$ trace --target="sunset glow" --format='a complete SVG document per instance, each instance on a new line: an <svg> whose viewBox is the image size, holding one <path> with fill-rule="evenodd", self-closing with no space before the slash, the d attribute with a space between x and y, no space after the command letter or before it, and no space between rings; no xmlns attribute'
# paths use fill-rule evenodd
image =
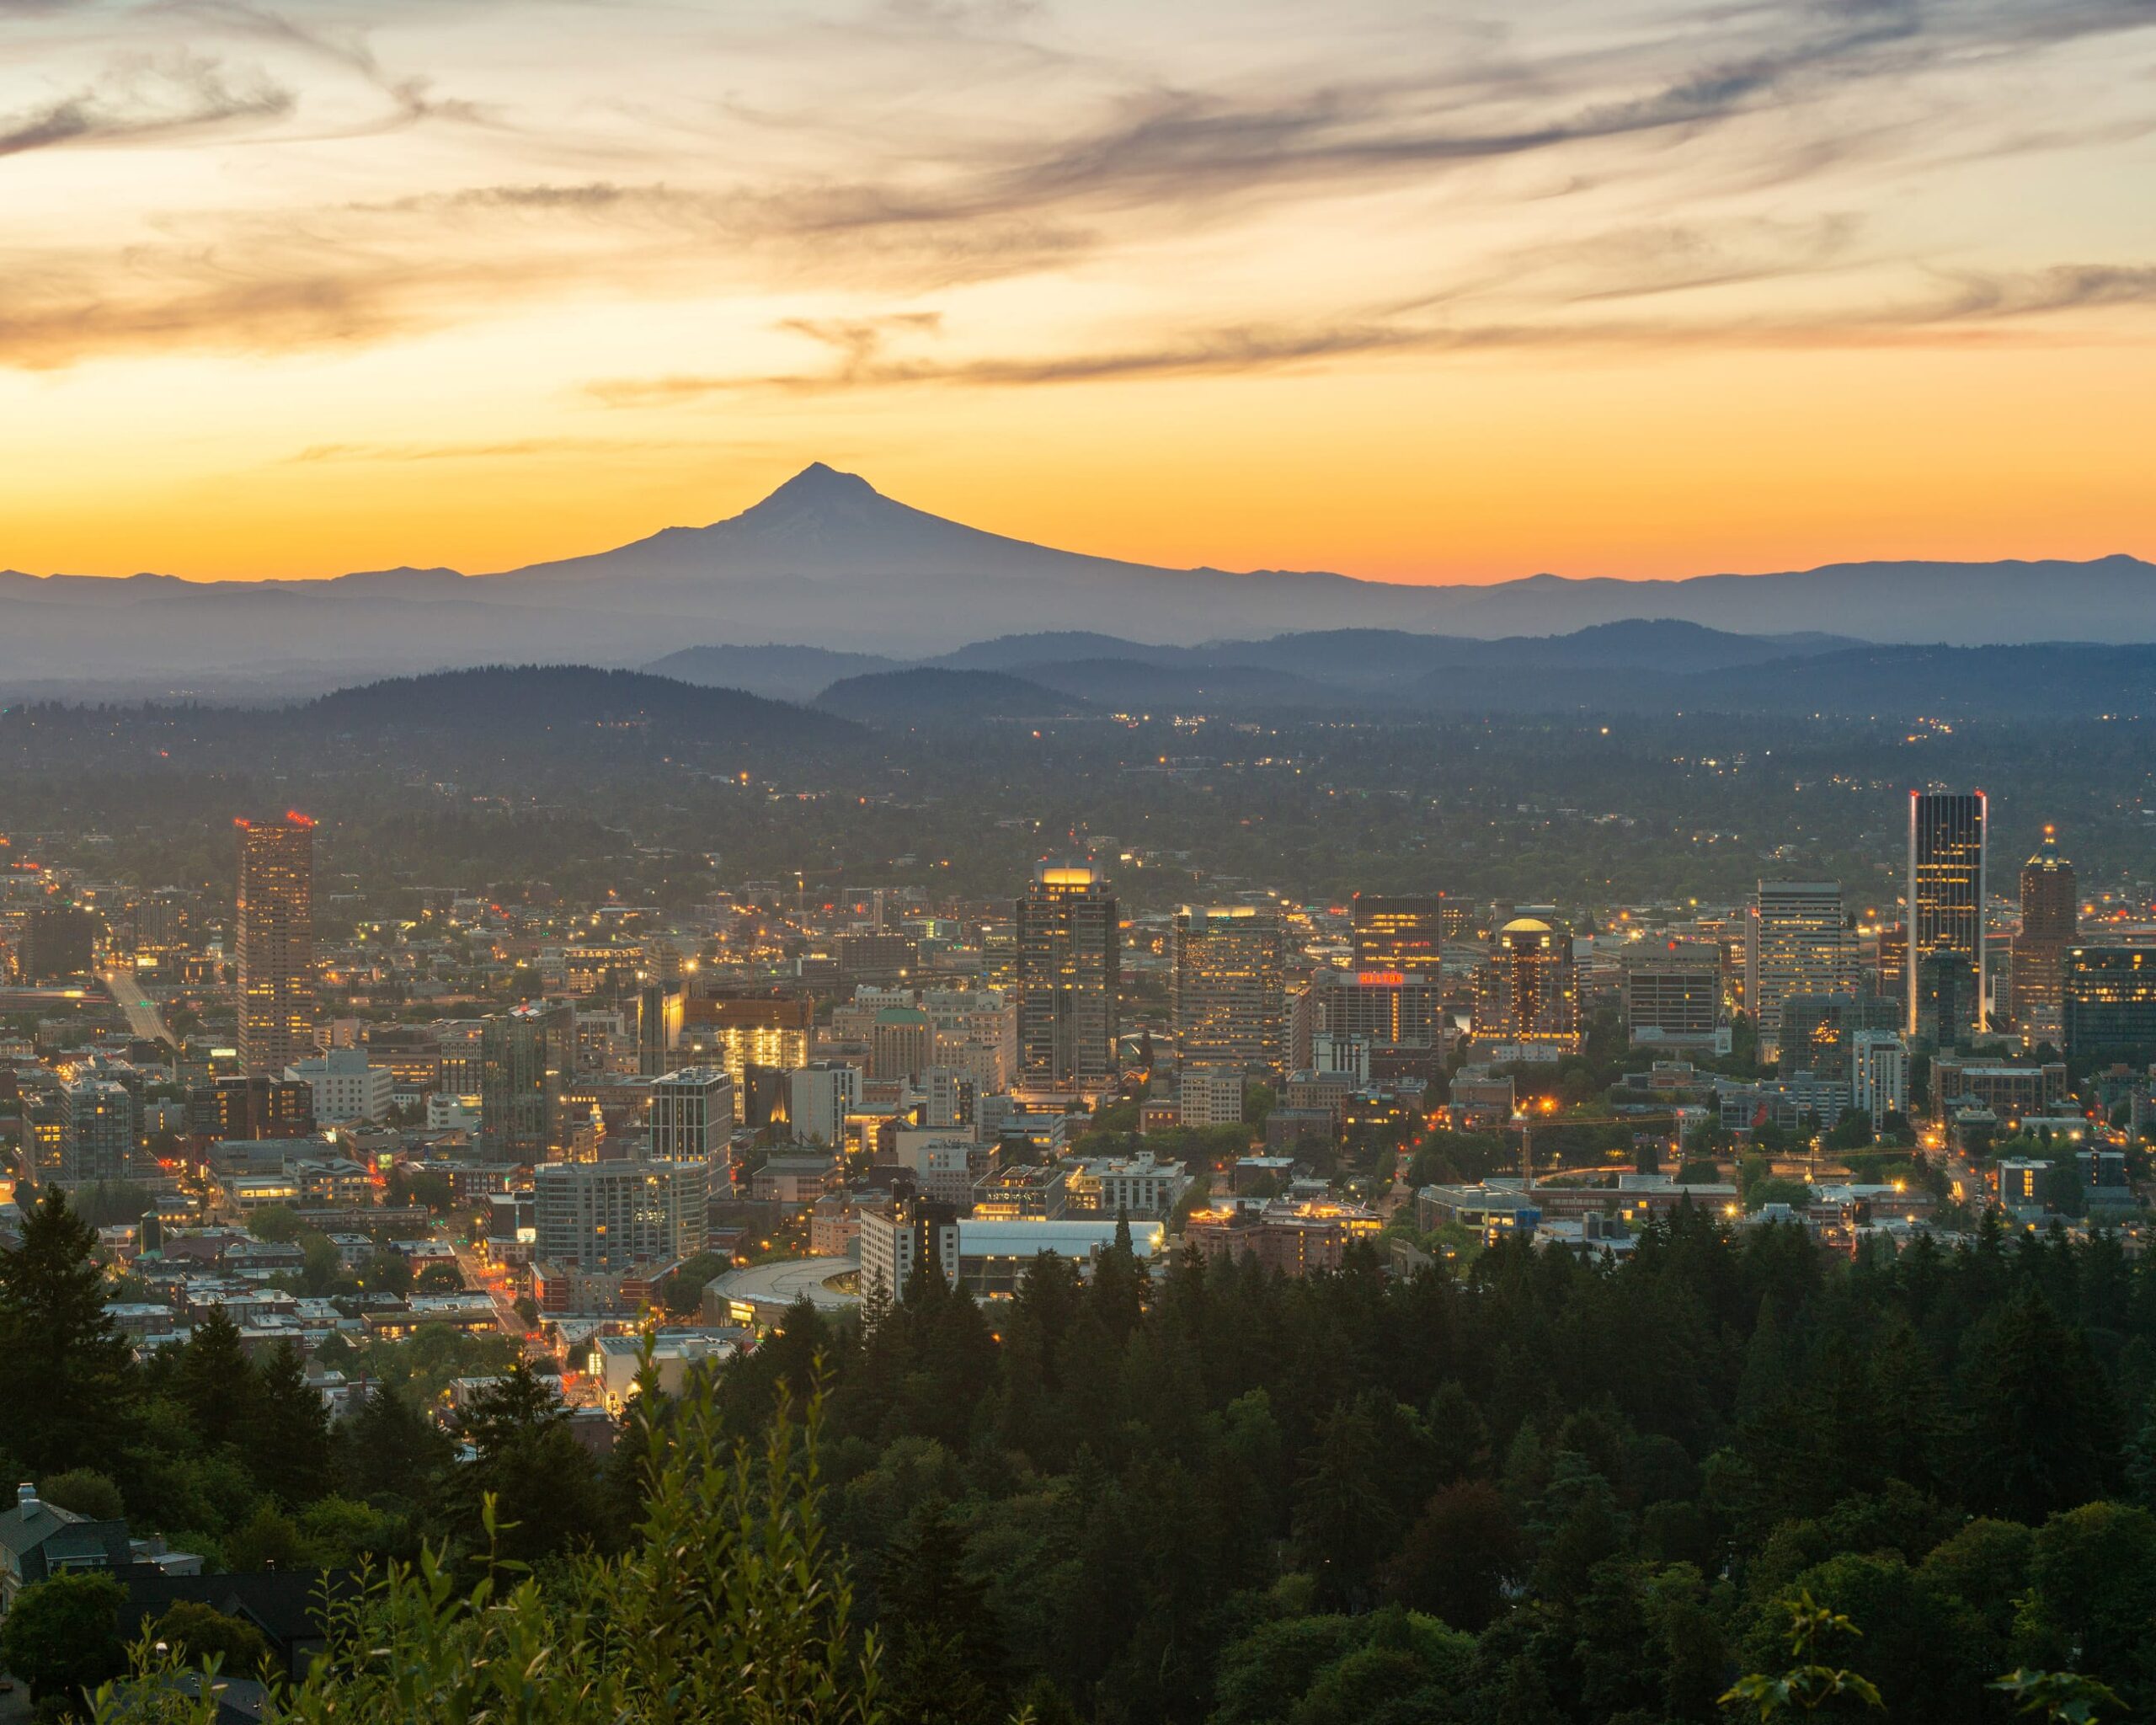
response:
<svg viewBox="0 0 2156 1725"><path fill-rule="evenodd" d="M2155 13L2132 0L1611 8L936 3L821 7L297 0L275 4L0 3L0 568L204 578L318 575L403 563L499 569L728 516L819 458L924 509L1025 538L1155 563L1320 568L1402 582L1783 569L1860 558L2089 557L2156 547L2146 415L2156 381Z"/></svg>

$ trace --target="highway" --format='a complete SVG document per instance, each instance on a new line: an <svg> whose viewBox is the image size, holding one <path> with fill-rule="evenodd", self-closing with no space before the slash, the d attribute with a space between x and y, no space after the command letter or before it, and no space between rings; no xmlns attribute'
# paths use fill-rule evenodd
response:
<svg viewBox="0 0 2156 1725"><path fill-rule="evenodd" d="M115 966L99 974L113 1000L126 1017L132 1035L145 1041L163 1042L177 1045L162 1018L161 1013L131 970Z"/></svg>

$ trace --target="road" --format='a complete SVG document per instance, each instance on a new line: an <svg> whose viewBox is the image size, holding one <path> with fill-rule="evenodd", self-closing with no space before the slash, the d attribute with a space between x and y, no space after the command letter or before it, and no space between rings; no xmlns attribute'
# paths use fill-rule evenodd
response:
<svg viewBox="0 0 2156 1725"><path fill-rule="evenodd" d="M132 1035L141 1040L177 1044L164 1023L160 1012L134 975L125 968L114 967L99 974L113 1000L126 1017Z"/></svg>
<svg viewBox="0 0 2156 1725"><path fill-rule="evenodd" d="M498 1325L502 1332L522 1344L527 1338L526 1326L503 1288L499 1278L493 1276L473 1248L452 1237L451 1242L458 1268L468 1289L486 1293L493 1303Z"/></svg>

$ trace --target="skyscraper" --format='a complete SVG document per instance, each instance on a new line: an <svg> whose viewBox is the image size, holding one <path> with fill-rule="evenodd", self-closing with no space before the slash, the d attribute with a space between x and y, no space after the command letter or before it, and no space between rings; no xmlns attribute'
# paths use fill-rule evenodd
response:
<svg viewBox="0 0 2156 1725"><path fill-rule="evenodd" d="M1577 1049L1580 1039L1579 997L1570 938L1540 919L1518 916L1500 928L1478 980L1474 1008L1474 1033L1478 1040L1552 1044L1563 1049Z"/></svg>
<svg viewBox="0 0 2156 1725"><path fill-rule="evenodd" d="M1018 1015L1019 1089L1023 1094L1097 1097L1113 1087L1121 981L1118 908L1099 872L1089 863L1043 862L1036 867L1032 890L1014 903L1016 978L1014 991Z"/></svg>
<svg viewBox="0 0 2156 1725"><path fill-rule="evenodd" d="M1433 976L1438 975L1443 941L1464 936L1471 916L1468 905L1442 893L1412 895L1358 894L1353 899L1353 939L1354 965L1358 969L1412 971Z"/></svg>
<svg viewBox="0 0 2156 1725"><path fill-rule="evenodd" d="M526 1004L485 1022L482 1037L480 1147L488 1160L532 1164L543 1161L558 1140L560 1091L564 1074L573 1069L574 1013L567 1002Z"/></svg>
<svg viewBox="0 0 2156 1725"><path fill-rule="evenodd" d="M1284 1059L1283 930L1281 917L1273 911L1240 906L1182 907L1175 920L1172 960L1173 1018L1178 1063L1279 1069Z"/></svg>
<svg viewBox="0 0 2156 1725"><path fill-rule="evenodd" d="M1926 1037L1937 1047L1951 1047L1967 1033L1988 1028L1984 1004L1988 800L1985 793L1951 793L1910 792L1908 883L1908 980L1905 1032L1911 1039Z"/></svg>
<svg viewBox="0 0 2156 1725"><path fill-rule="evenodd" d="M2025 862L2020 874L2021 927L2012 950L2012 1010L2017 1025L2025 1032L2052 1036L2059 1033L2065 955L2079 939L2078 879L2073 864L2058 854L2055 829L2047 824L2037 851Z"/></svg>
<svg viewBox="0 0 2156 1725"><path fill-rule="evenodd" d="M314 1051L312 922L312 820L294 812L280 822L239 820L237 919L238 1053L245 1071L278 1074Z"/></svg>
<svg viewBox="0 0 2156 1725"><path fill-rule="evenodd" d="M1793 995L1827 995L1847 991L1853 979L1855 955L1853 937L1846 926L1840 882L1780 882L1761 880L1758 884L1748 937L1746 998L1756 1028L1761 1060L1780 1058L1784 1001Z"/></svg>

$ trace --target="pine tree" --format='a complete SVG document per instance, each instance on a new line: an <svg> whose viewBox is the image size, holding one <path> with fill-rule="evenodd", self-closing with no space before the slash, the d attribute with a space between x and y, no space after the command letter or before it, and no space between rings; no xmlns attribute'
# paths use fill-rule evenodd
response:
<svg viewBox="0 0 2156 1725"><path fill-rule="evenodd" d="M289 1509L296 1509L322 1497L329 1488L331 1469L330 1433L326 1411L318 1393L307 1384L298 1351L288 1343L280 1347L259 1374L257 1415L243 1445L253 1477Z"/></svg>
<svg viewBox="0 0 2156 1725"><path fill-rule="evenodd" d="M967 1572L965 1538L942 1503L931 1500L919 1511L911 1527L885 1551L880 1579L878 1627L885 1648L886 1701L896 1725L996 1725L1008 1712L1001 1637L981 1583Z"/></svg>
<svg viewBox="0 0 2156 1725"><path fill-rule="evenodd" d="M195 1325L190 1338L180 1352L172 1380L172 1391L205 1447L243 1444L257 1428L260 1413L259 1383L243 1350L237 1330L221 1308L214 1308Z"/></svg>
<svg viewBox="0 0 2156 1725"><path fill-rule="evenodd" d="M397 1392L383 1386L377 1387L336 1433L337 1457L342 1490L349 1495L370 1501L389 1498L414 1503L424 1496L434 1477L451 1462L455 1449L446 1434Z"/></svg>
<svg viewBox="0 0 2156 1725"><path fill-rule="evenodd" d="M39 1473L109 1461L128 1425L131 1354L106 1314L103 1278L92 1257L95 1231L70 1210L64 1192L50 1186L25 1219L19 1247L0 1253L0 1450Z"/></svg>

